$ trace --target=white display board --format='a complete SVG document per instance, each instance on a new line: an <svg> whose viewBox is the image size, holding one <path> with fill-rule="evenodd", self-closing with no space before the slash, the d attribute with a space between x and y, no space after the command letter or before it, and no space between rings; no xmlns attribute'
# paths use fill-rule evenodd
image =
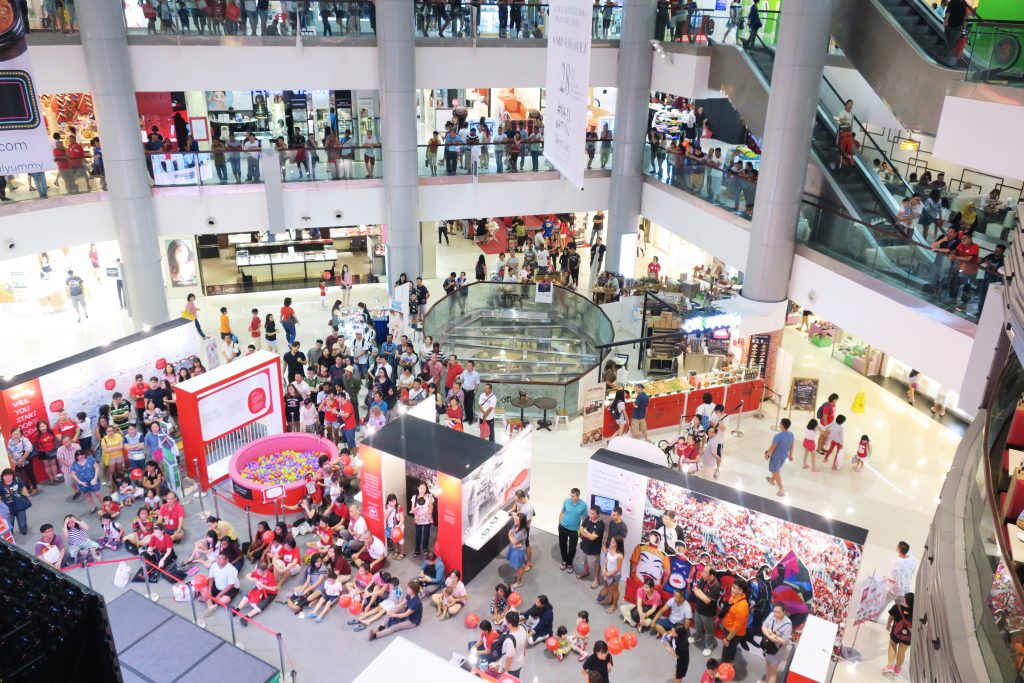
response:
<svg viewBox="0 0 1024 683"><path fill-rule="evenodd" d="M462 480L462 515L463 543L472 548L478 549L505 525L508 519L507 510L511 508L516 490L529 490L530 484L533 429L528 426L504 445L500 451Z"/></svg>
<svg viewBox="0 0 1024 683"><path fill-rule="evenodd" d="M401 636L396 636L378 656L354 679L353 683L381 683L387 681L405 681L414 679L418 681L443 681L447 683L480 683L480 679L452 664L422 647L413 643Z"/></svg>
<svg viewBox="0 0 1024 683"><path fill-rule="evenodd" d="M588 465L588 480L585 501L590 506L592 495L617 501L623 511L622 518L628 529L626 548L627 553L642 536L643 524L648 478L644 476L604 463L591 460ZM623 562L623 573L628 573L628 563Z"/></svg>
<svg viewBox="0 0 1024 683"><path fill-rule="evenodd" d="M589 0L550 0L548 25L544 155L557 170L576 187L582 189L584 184L586 132L588 117L588 91L590 80L590 62L593 3Z"/></svg>
<svg viewBox="0 0 1024 683"><path fill-rule="evenodd" d="M806 683L823 683L828 680L832 654L838 631L838 625L810 614L805 623L789 668L790 679L802 681Z"/></svg>
<svg viewBox="0 0 1024 683"><path fill-rule="evenodd" d="M5 59L0 59L0 67L4 71L8 105L4 107L3 117L0 121L0 152L0 175L41 172L55 167L54 157L39 104L39 95L34 86L31 64L23 36L4 49ZM14 19L2 27L5 34L14 33L12 25L28 21L27 17ZM16 3L10 3L7 10L13 10ZM84 144L84 140L78 140L78 144Z"/></svg>

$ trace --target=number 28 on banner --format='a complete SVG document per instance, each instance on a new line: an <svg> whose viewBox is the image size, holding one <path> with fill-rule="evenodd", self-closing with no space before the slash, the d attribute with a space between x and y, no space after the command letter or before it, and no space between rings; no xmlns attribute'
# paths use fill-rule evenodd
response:
<svg viewBox="0 0 1024 683"><path fill-rule="evenodd" d="M575 70L573 66L565 62L564 61L561 65L562 74L559 92L568 95L574 92Z"/></svg>

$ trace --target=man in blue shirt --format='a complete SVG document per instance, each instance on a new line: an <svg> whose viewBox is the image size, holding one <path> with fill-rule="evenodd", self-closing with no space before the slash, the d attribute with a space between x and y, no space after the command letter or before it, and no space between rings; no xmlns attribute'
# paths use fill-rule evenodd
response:
<svg viewBox="0 0 1024 683"><path fill-rule="evenodd" d="M420 584L423 595L430 595L444 587L444 583L446 578L445 567L442 559L433 552L427 552L425 556L426 561L421 567L421 573L417 580Z"/></svg>
<svg viewBox="0 0 1024 683"><path fill-rule="evenodd" d="M579 531L584 517L587 513L587 506L580 498L580 491L577 487L570 490L570 496L563 503L559 516L559 524L558 531L561 560L561 568L571 574L574 570L573 564L579 536Z"/></svg>
<svg viewBox="0 0 1024 683"><path fill-rule="evenodd" d="M456 173L459 145L460 143L459 136L451 129L450 124L446 126L446 131L444 137L444 157L446 173L450 175Z"/></svg>
<svg viewBox="0 0 1024 683"><path fill-rule="evenodd" d="M637 393L634 400L634 405L632 421L632 426L634 434L642 436L643 440L650 442L646 424L646 414L649 402L649 395L646 393L642 384L637 384Z"/></svg>
<svg viewBox="0 0 1024 683"><path fill-rule="evenodd" d="M388 333L385 342L380 345L379 350L379 354L385 357L392 370L391 376L397 378L397 361L398 347L393 338L393 334Z"/></svg>
<svg viewBox="0 0 1024 683"><path fill-rule="evenodd" d="M781 470L786 460L793 461L794 436L789 430L792 422L784 417L780 422L780 431L776 433L769 448L765 453L765 458L768 462L770 475L765 479L770 483L774 483L778 489L776 495L783 498L785 494L781 478Z"/></svg>

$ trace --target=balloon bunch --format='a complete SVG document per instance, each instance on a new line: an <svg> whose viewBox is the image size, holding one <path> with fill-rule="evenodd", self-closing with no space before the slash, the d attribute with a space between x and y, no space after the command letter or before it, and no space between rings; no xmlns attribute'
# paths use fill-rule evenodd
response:
<svg viewBox="0 0 1024 683"><path fill-rule="evenodd" d="M619 655L625 650L632 650L637 646L638 642L636 634L630 631L620 635L619 630L614 626L610 626L604 631L605 640L607 643L609 651L612 655Z"/></svg>

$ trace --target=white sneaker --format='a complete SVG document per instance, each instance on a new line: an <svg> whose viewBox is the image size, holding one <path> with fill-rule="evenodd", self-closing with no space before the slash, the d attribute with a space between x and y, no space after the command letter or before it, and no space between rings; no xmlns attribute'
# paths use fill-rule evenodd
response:
<svg viewBox="0 0 1024 683"><path fill-rule="evenodd" d="M688 639L688 641L691 645L692 644L695 642L695 638L692 636L691 635Z"/></svg>
<svg viewBox="0 0 1024 683"><path fill-rule="evenodd" d="M704 649L701 654L705 657L709 657L712 653L712 649Z"/></svg>

